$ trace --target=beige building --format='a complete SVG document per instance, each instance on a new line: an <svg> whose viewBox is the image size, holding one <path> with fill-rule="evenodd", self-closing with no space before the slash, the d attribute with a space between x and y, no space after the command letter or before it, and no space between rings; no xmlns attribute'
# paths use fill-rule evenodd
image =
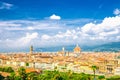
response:
<svg viewBox="0 0 120 80"><path fill-rule="evenodd" d="M114 74L115 70L118 66L118 61L116 60L102 60L104 61L99 61L98 63L99 71L100 73L113 74Z"/></svg>

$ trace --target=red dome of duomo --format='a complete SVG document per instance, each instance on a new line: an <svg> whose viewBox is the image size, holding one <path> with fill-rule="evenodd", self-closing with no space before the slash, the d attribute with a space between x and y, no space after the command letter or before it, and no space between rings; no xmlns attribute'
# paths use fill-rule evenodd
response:
<svg viewBox="0 0 120 80"><path fill-rule="evenodd" d="M81 51L81 49L78 45L78 43L74 49L75 54L76 53L80 53Z"/></svg>

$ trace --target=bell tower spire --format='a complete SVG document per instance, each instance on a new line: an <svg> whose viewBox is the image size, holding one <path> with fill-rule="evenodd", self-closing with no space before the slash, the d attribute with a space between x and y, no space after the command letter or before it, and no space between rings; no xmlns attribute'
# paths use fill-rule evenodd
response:
<svg viewBox="0 0 120 80"><path fill-rule="evenodd" d="M31 44L30 49L30 54L33 54L33 46Z"/></svg>

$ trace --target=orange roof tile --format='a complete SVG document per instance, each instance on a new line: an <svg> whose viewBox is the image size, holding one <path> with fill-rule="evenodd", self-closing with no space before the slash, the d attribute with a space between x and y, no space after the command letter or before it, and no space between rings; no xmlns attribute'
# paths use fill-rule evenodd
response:
<svg viewBox="0 0 120 80"><path fill-rule="evenodd" d="M34 68L26 68L26 73L34 72L38 72L38 73L42 71L41 69L41 71Z"/></svg>
<svg viewBox="0 0 120 80"><path fill-rule="evenodd" d="M4 72L0 72L1 75L5 77L10 76L10 73Z"/></svg>

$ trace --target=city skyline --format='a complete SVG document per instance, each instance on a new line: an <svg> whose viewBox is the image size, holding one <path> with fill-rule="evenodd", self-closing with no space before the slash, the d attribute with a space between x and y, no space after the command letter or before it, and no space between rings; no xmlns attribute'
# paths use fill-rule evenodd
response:
<svg viewBox="0 0 120 80"><path fill-rule="evenodd" d="M22 1L14 0L0 0L0 50L5 49L7 50L8 48L13 49L17 49L29 47L31 45L37 46L40 47L46 47L62 45L64 46L67 45L77 45L75 44L84 45L95 45L102 44L110 42L119 42L120 40L120 1L106 0L91 0L93 1L87 0L69 0L71 1L65 0L58 1L56 0L53 1L49 0L36 0L38 1L30 0L31 1L25 0L20 0Z"/></svg>

